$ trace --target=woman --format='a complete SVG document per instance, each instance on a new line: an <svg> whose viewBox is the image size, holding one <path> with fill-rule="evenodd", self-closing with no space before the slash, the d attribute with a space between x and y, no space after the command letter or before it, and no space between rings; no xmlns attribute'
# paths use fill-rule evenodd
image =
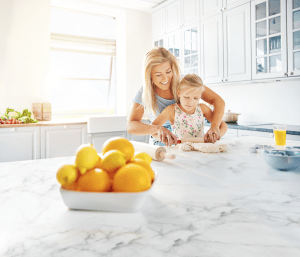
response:
<svg viewBox="0 0 300 257"><path fill-rule="evenodd" d="M155 125L148 125L141 122L145 109L149 112L151 122L160 114L162 110L171 104L175 103L177 99L174 99L175 93L179 84L181 75L181 66L177 58L164 48L160 47L155 47L146 54L144 62L144 73L145 77L144 86L138 90L133 102L132 108L130 112L127 127L127 133L139 135L150 135L150 143L155 144L160 144L151 135L157 135L156 137L160 138L162 143L168 146L177 143L177 138L171 131L171 125L168 120L163 126ZM224 113L225 103L221 97L205 86L205 90L202 95L201 99L214 106L213 119L211 123L211 127L204 136L204 140L207 142L215 142L220 139L220 131L219 129L222 119Z"/></svg>

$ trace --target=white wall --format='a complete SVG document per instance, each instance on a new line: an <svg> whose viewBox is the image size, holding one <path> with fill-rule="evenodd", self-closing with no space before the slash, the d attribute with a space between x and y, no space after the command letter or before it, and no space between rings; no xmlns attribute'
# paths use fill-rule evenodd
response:
<svg viewBox="0 0 300 257"><path fill-rule="evenodd" d="M45 102L50 101L50 96L48 79L50 68L50 18L51 0L0 0L0 36L1 40L0 57L0 113L4 113L7 107L13 108L20 111L26 108L31 109L34 102ZM126 75L123 85L127 88L124 92L125 104L123 111L129 112L135 92L142 84L142 78L141 73L143 56L151 47L152 38L151 29L151 14L149 13L122 8L118 8L112 7L118 10L124 10L126 13ZM102 5L98 3L93 3L99 7L109 7L109 5ZM93 4L91 0L86 3Z"/></svg>
<svg viewBox="0 0 300 257"><path fill-rule="evenodd" d="M49 101L49 96L47 80L49 72L49 63L50 57L49 53L50 37L50 0L0 0L0 37L1 41L0 46L0 113L4 113L7 107L13 108L21 111L26 108L31 109L34 102L45 102Z"/></svg>
<svg viewBox="0 0 300 257"><path fill-rule="evenodd" d="M241 114L238 118L239 121L270 123L275 123L295 125L300 125L300 80L296 81L284 81L276 82L243 84L214 86L210 86L210 88L220 95L225 101L225 110L231 110L232 112L241 113Z"/></svg>

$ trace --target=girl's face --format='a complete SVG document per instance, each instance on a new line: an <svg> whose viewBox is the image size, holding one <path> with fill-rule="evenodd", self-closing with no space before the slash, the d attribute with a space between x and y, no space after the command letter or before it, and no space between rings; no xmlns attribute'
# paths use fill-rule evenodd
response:
<svg viewBox="0 0 300 257"><path fill-rule="evenodd" d="M163 63L153 67L152 71L151 72L151 77L152 81L159 89L164 90L169 90L170 88L173 75L169 61L167 61Z"/></svg>
<svg viewBox="0 0 300 257"><path fill-rule="evenodd" d="M185 87L182 89L177 91L180 100L180 104L184 111L189 114L193 114L198 104L203 92L201 89L193 87Z"/></svg>

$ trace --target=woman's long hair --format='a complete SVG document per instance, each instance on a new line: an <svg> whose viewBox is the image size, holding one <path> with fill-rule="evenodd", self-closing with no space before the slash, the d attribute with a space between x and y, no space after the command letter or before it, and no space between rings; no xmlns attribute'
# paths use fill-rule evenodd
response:
<svg viewBox="0 0 300 257"><path fill-rule="evenodd" d="M155 47L148 52L145 56L144 61L144 79L145 79L143 87L143 93L142 97L144 106L148 112L151 112L155 115L158 109L154 85L151 78L151 73L154 66L159 65L167 61L170 63L173 76L171 83L171 89L175 100L177 103L177 95L176 91L180 81L181 73L181 65L177 58L166 49L162 47Z"/></svg>

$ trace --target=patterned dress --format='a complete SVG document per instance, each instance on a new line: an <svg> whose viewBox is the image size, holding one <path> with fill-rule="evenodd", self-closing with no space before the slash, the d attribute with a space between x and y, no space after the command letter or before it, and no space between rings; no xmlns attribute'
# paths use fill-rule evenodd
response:
<svg viewBox="0 0 300 257"><path fill-rule="evenodd" d="M176 135L178 139L189 137L198 137L203 138L204 136L204 117L199 103L197 106L194 114L188 114L181 110L177 104L174 104L175 110L174 124L170 127L172 127L172 132Z"/></svg>

